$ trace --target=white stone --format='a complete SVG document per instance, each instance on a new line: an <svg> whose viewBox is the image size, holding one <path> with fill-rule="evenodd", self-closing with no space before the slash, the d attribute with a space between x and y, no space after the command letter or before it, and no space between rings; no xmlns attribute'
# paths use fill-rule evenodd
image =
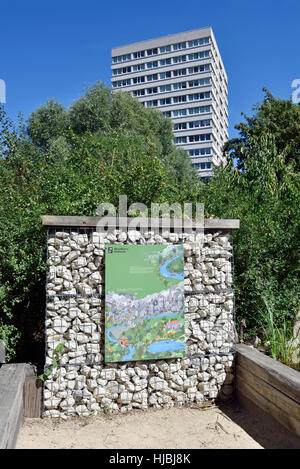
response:
<svg viewBox="0 0 300 469"><path fill-rule="evenodd" d="M82 279L87 278L90 274L91 272L89 268L87 267L81 267L80 269L79 267L78 274L79 272L79 277Z"/></svg>
<svg viewBox="0 0 300 469"><path fill-rule="evenodd" d="M127 234L124 232L123 232L119 234L118 237L117 236L119 242L125 242L127 238Z"/></svg>
<svg viewBox="0 0 300 469"><path fill-rule="evenodd" d="M61 400L60 407L64 410L65 410L69 408L74 406L75 402L75 399L71 396L67 397L62 402Z"/></svg>
<svg viewBox="0 0 300 469"><path fill-rule="evenodd" d="M96 285L100 284L103 280L103 279L99 271L95 271L97 272L93 272L88 278L88 282L92 285Z"/></svg>
<svg viewBox="0 0 300 469"><path fill-rule="evenodd" d="M44 405L46 409L54 409L58 407L61 401L61 399L53 397L49 398L51 399L44 400Z"/></svg>
<svg viewBox="0 0 300 469"><path fill-rule="evenodd" d="M95 262L89 262L87 266L89 270L93 272L93 271L97 271L98 269L94 263Z"/></svg>
<svg viewBox="0 0 300 469"><path fill-rule="evenodd" d="M70 253L66 255L63 261L63 264L66 265L70 264L71 263L77 259L80 255L80 251L71 251Z"/></svg>
<svg viewBox="0 0 300 469"><path fill-rule="evenodd" d="M75 405L75 410L77 414L85 416L86 414L86 417L89 413L87 407L84 405L77 405L76 407Z"/></svg>
<svg viewBox="0 0 300 469"><path fill-rule="evenodd" d="M228 311L232 311L233 307L233 301L231 300L226 301L223 305L224 309Z"/></svg>
<svg viewBox="0 0 300 469"><path fill-rule="evenodd" d="M60 411L53 409L51 409L46 411L45 410L44 415L45 417L58 418L62 415L61 414Z"/></svg>
<svg viewBox="0 0 300 469"><path fill-rule="evenodd" d="M125 391L125 392L120 393L119 398L120 399L118 399L121 404L129 404L132 400L133 394L129 392Z"/></svg>
<svg viewBox="0 0 300 469"><path fill-rule="evenodd" d="M72 240L73 240L80 246L86 246L88 243L88 238L87 234L81 234L75 233L71 235Z"/></svg>
<svg viewBox="0 0 300 469"><path fill-rule="evenodd" d="M115 369L103 369L100 374L101 378L105 379L106 380L115 380Z"/></svg>
<svg viewBox="0 0 300 469"><path fill-rule="evenodd" d="M91 335L94 331L95 332L97 327L96 324L92 323L82 323L79 327L80 331L81 331L85 334Z"/></svg>
<svg viewBox="0 0 300 469"><path fill-rule="evenodd" d="M93 289L88 285L84 283L78 283L76 286L79 292L86 295L89 295L93 293Z"/></svg>
<svg viewBox="0 0 300 469"><path fill-rule="evenodd" d="M56 272L55 270L56 276L61 277L66 280L71 281L72 281L72 276L71 271L66 268L65 266L60 265L56 267Z"/></svg>
<svg viewBox="0 0 300 469"><path fill-rule="evenodd" d="M106 235L106 234L98 232L93 232L92 234L91 241L94 246L101 247L102 247L102 245L108 242Z"/></svg>
<svg viewBox="0 0 300 469"><path fill-rule="evenodd" d="M164 379L157 377L152 377L149 379L149 383L150 387L154 389L155 390L162 390L167 388L168 387L168 383Z"/></svg>
<svg viewBox="0 0 300 469"><path fill-rule="evenodd" d="M134 230L128 230L127 235L128 239L133 243L134 243L138 240L140 239L141 235L142 234L138 231Z"/></svg>
<svg viewBox="0 0 300 469"><path fill-rule="evenodd" d="M89 342L89 337L83 333L82 332L78 332L76 335L77 342L83 344L81 343L85 343ZM80 325L78 328L79 329Z"/></svg>
<svg viewBox="0 0 300 469"><path fill-rule="evenodd" d="M69 318L74 319L77 317L79 312L80 312L79 308L75 307L71 307L68 312L68 314Z"/></svg>
<svg viewBox="0 0 300 469"><path fill-rule="evenodd" d="M71 264L73 269L79 269L83 267L87 266L87 259L85 257L81 256L82 257L79 257Z"/></svg>
<svg viewBox="0 0 300 469"><path fill-rule="evenodd" d="M87 343L86 345L86 349L88 354L95 354L99 353L100 349L100 345L98 344L93 344Z"/></svg>
<svg viewBox="0 0 300 469"><path fill-rule="evenodd" d="M48 239L48 246L51 247L49 246L54 246L58 248L62 246L63 246L64 242L60 239L57 237L53 237Z"/></svg>
<svg viewBox="0 0 300 469"><path fill-rule="evenodd" d="M61 318L55 318L53 321L52 328L57 332L61 334L62 334L67 331L68 327L69 329L69 324L65 319Z"/></svg>

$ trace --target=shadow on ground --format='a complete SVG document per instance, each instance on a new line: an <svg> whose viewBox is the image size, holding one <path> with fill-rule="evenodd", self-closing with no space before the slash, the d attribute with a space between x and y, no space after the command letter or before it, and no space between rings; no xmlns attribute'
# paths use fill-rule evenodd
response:
<svg viewBox="0 0 300 469"><path fill-rule="evenodd" d="M249 402L249 406L241 406L237 399L233 399L227 403L220 402L216 403L221 411L234 422L238 425L265 449L300 449L300 438L293 434L257 406Z"/></svg>

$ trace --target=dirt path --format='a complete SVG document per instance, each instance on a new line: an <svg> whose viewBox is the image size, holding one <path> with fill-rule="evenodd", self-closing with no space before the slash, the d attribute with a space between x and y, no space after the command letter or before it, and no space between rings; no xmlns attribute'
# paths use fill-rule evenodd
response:
<svg viewBox="0 0 300 469"><path fill-rule="evenodd" d="M101 449L105 448L112 449L182 449L219 448L226 449L263 448L249 434L217 407L213 407L205 409L178 408L151 410L144 412L133 412L123 415L101 415L88 418L73 417L67 420L41 419L26 419L20 431L16 448L36 449L45 448L53 449L70 448Z"/></svg>

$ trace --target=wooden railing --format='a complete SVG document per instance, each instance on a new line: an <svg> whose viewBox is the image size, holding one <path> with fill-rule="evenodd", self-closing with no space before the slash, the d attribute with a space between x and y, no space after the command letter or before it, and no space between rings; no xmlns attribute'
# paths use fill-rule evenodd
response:
<svg viewBox="0 0 300 469"><path fill-rule="evenodd" d="M292 433L296 435L300 438L300 373L293 369L275 360L252 347L242 344L236 345L236 368L235 385L237 398L242 404L245 400L254 404L259 407Z"/></svg>

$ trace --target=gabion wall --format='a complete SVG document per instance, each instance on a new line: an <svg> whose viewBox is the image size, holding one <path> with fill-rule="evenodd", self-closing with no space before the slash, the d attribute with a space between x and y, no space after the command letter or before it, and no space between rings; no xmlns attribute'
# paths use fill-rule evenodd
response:
<svg viewBox="0 0 300 469"><path fill-rule="evenodd" d="M233 391L233 366L235 334L234 319L234 301L232 264L233 255L229 232L205 232L201 243L194 245L189 234L180 234L164 231L160 233L117 230L109 234L96 232L94 228L49 228L47 237L49 270L47 276L46 341L46 367L50 366L55 355L54 350L59 343L64 345L63 353L58 357L58 365L44 384L43 416L66 418L71 415L91 415L102 411L109 412L167 406L195 404L199 405L216 398L229 399ZM185 259L185 337L186 341L185 358L106 364L104 360L105 317L104 274L105 264L104 249L106 243L125 244L183 244Z"/></svg>

